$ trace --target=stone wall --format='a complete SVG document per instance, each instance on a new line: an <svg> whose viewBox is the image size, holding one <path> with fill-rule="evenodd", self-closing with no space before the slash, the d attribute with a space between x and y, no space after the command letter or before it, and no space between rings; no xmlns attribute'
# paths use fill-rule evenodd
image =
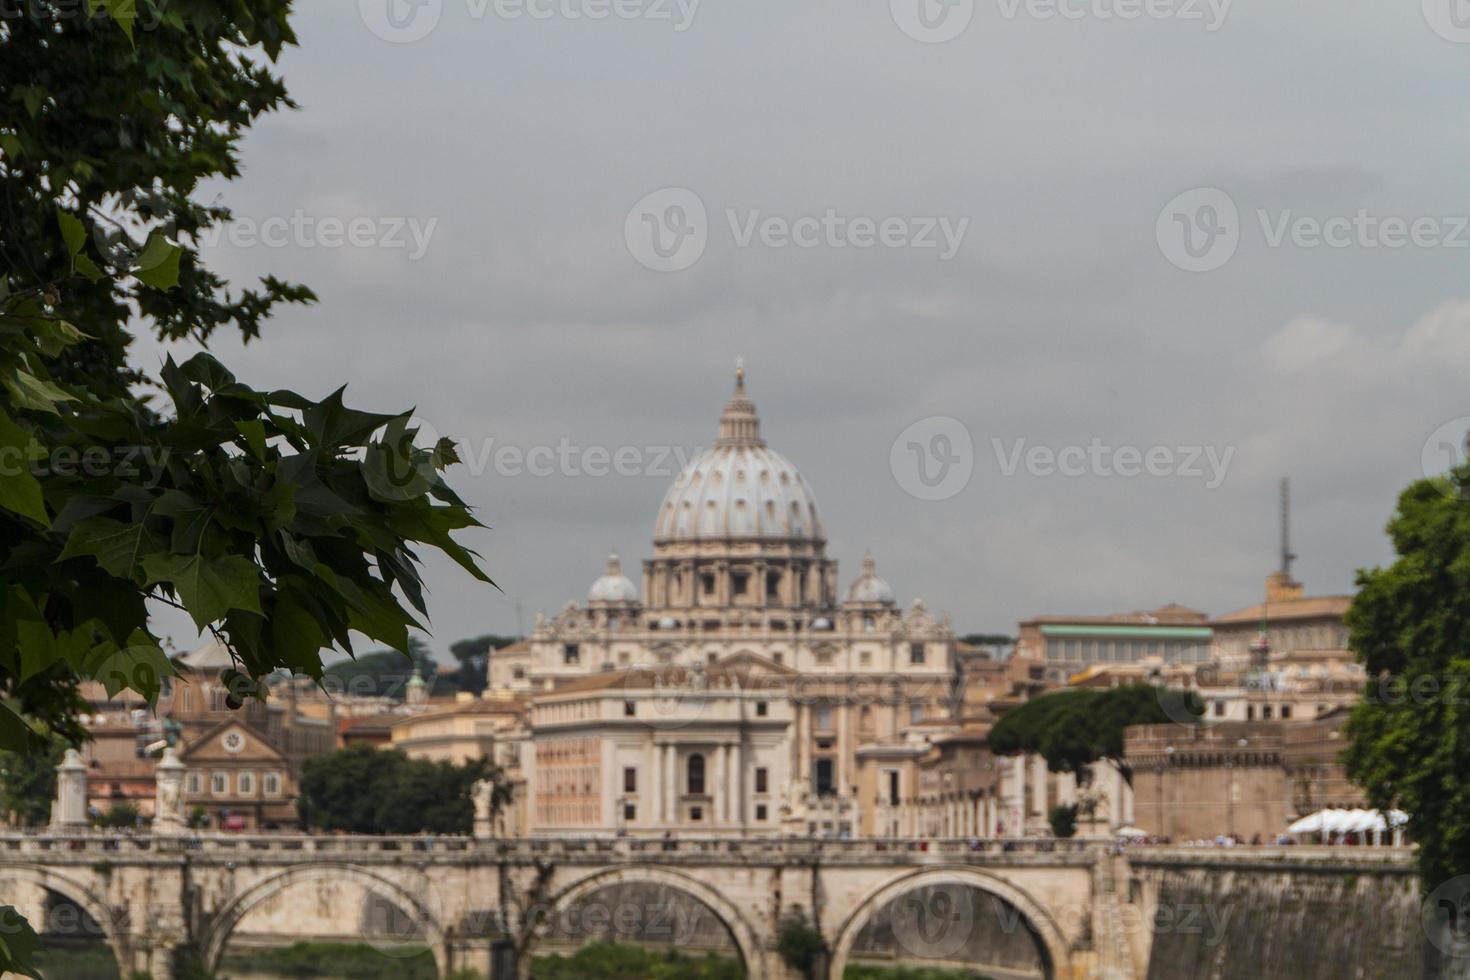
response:
<svg viewBox="0 0 1470 980"><path fill-rule="evenodd" d="M1139 962L1147 962L1146 980L1345 980L1431 980L1425 965L1425 934L1421 921L1421 895L1418 880L1407 865L1346 867L1275 861L1253 862L1242 854L1243 860L1203 857L1196 864L1139 857L1133 859L1129 898L1141 908L1140 920L1152 947ZM1437 977L1461 979L1470 971L1437 973Z"/></svg>

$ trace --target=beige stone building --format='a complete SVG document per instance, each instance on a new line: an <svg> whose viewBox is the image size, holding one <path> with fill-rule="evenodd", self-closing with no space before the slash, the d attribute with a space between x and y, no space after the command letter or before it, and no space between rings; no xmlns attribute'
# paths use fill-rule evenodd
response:
<svg viewBox="0 0 1470 980"><path fill-rule="evenodd" d="M654 520L653 556L643 563L641 588L628 579L615 555L582 604L571 603L553 618L539 616L528 642L495 651L488 667L491 690L532 696L533 761L527 768L530 832L565 832L592 827L650 834L710 832L856 835L859 827L858 753L864 746L901 744L949 725L956 713L959 673L955 638L947 617L934 615L918 599L904 609L870 556L848 588L841 591L812 489L797 468L765 444L756 411L738 371L735 391L721 416L715 444L686 467L664 497ZM667 709L655 727L641 714L623 715L626 701L639 713L651 697ZM638 686L652 676L665 689L658 699Z"/></svg>
<svg viewBox="0 0 1470 980"><path fill-rule="evenodd" d="M293 828L298 821L295 803L297 794L288 759L257 729L242 720L226 720L191 740L179 757L185 767L183 791L184 811L190 818L201 809L211 829L241 831Z"/></svg>

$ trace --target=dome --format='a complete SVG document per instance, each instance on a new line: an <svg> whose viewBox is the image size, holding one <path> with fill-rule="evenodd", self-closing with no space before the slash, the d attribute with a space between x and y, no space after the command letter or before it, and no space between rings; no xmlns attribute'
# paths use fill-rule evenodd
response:
<svg viewBox="0 0 1470 980"><path fill-rule="evenodd" d="M640 598L638 590L632 581L622 574L619 559L615 553L609 556L604 575L597 579L589 590L588 599L593 602L626 603L637 602Z"/></svg>
<svg viewBox="0 0 1470 980"><path fill-rule="evenodd" d="M746 397L743 369L737 369L735 392L721 418L719 435L714 444L686 467L664 497L656 522L654 543L703 539L747 538L825 541L813 492L792 462L766 446L759 434L759 423L754 404Z"/></svg>
<svg viewBox="0 0 1470 980"><path fill-rule="evenodd" d="M876 574L876 565L871 553L866 553L862 565L862 573L849 587L847 593L847 601L862 603L880 603L891 604L895 603L894 593L888 582Z"/></svg>

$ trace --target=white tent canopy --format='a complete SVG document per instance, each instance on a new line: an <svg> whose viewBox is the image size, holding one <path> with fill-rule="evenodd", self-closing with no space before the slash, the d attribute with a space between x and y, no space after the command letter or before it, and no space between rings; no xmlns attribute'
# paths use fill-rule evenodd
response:
<svg viewBox="0 0 1470 980"><path fill-rule="evenodd" d="M1115 832L1115 836L1119 838L1145 838L1149 836L1147 832L1135 826L1125 826L1118 828Z"/></svg>
<svg viewBox="0 0 1470 980"><path fill-rule="evenodd" d="M1352 833L1379 833L1404 826L1408 820L1407 814L1397 810L1389 811L1387 817L1380 811L1361 809L1323 809L1291 823L1287 831L1292 834L1319 834L1328 835Z"/></svg>

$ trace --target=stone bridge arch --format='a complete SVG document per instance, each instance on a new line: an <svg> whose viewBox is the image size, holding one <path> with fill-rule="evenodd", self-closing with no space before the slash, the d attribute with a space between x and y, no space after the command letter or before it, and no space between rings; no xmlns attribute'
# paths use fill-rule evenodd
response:
<svg viewBox="0 0 1470 980"><path fill-rule="evenodd" d="M695 877L661 867L637 865L611 868L587 874L564 888L549 901L552 919L567 915L570 910L599 891L619 885L647 884L666 887L682 893L705 907L728 931L746 975L753 978L765 976L764 945L746 915L718 891Z"/></svg>
<svg viewBox="0 0 1470 980"><path fill-rule="evenodd" d="M199 944L205 970L212 972L217 969L226 944L237 926L250 912L271 898L297 885L321 881L353 882L388 899L410 916L415 925L422 929L425 942L433 953L439 975L447 974L449 962L445 931L434 911L426 905L420 896L434 893L426 881L420 889L414 890L386 876L356 865L324 862L289 867L257 882L234 896L215 913Z"/></svg>
<svg viewBox="0 0 1470 980"><path fill-rule="evenodd" d="M0 867L0 882L15 881L49 890L74 903L91 917L101 929L117 963L120 975L127 976L134 968L132 957L131 930L126 909L116 914L103 898L81 881L43 866L19 864ZM29 924L40 934L45 923L32 919ZM21 909L23 915L30 910Z"/></svg>
<svg viewBox="0 0 1470 980"><path fill-rule="evenodd" d="M1046 908L1023 890L1002 877L979 868L960 866L919 869L899 874L878 886L859 901L840 927L830 960L829 980L841 980L856 942L863 929L879 911L906 895L929 886L953 885L977 889L1006 903L1016 911L1035 942L1045 977L1049 980L1064 980L1072 975L1070 945L1055 919Z"/></svg>

